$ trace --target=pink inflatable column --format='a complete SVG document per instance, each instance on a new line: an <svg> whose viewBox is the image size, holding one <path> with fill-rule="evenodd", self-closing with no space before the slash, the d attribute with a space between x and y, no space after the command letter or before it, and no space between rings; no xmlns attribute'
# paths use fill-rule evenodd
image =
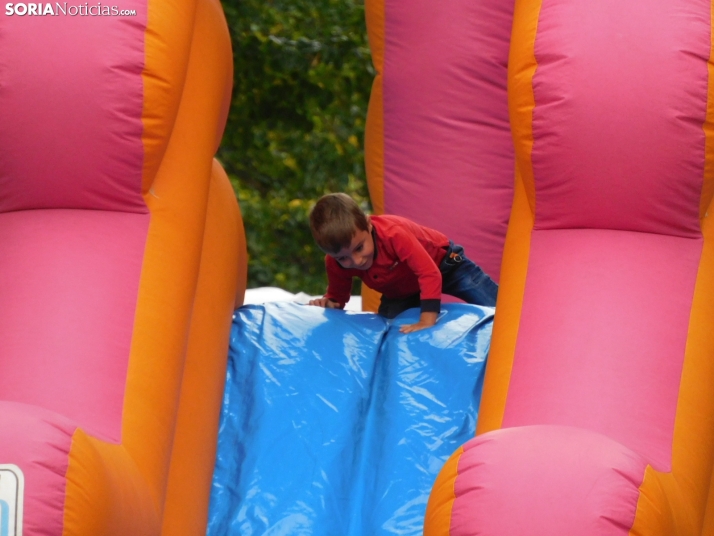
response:
<svg viewBox="0 0 714 536"><path fill-rule="evenodd" d="M714 406L709 395L714 378L712 322L714 318L714 228L707 211L712 199L713 161L711 49L712 45L711 2L655 0L576 2L565 0L524 0L517 2L509 70L509 97L517 160L516 194L504 256L500 294L477 436L453 457L437 483L429 506L435 523L426 534L473 535L702 535L714 456Z"/></svg>
<svg viewBox="0 0 714 536"><path fill-rule="evenodd" d="M506 71L513 6L513 2L492 0L474 2L466 0L444 3L421 0L406 3L394 0L368 0L367 5L367 22L375 66L378 72L371 97L366 136L366 163L372 201L376 212L401 215L440 230L465 247L468 255L495 279L499 279L501 257L512 196L514 157L508 118L506 90Z"/></svg>

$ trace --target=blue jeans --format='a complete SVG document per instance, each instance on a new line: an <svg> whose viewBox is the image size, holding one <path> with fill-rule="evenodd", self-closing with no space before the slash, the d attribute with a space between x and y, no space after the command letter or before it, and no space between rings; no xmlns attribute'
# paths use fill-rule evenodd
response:
<svg viewBox="0 0 714 536"><path fill-rule="evenodd" d="M464 255L463 247L450 242L449 248L439 266L442 276L442 292L460 299L467 303L493 307L496 303L498 286L483 270ZM409 308L420 307L420 296L418 293L408 297L393 299L382 297L379 309L379 314L388 318L393 318Z"/></svg>

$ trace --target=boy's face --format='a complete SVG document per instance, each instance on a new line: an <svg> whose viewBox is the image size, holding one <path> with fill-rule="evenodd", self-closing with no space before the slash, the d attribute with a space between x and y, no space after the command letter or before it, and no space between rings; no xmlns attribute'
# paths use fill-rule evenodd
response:
<svg viewBox="0 0 714 536"><path fill-rule="evenodd" d="M366 270L370 268L373 262L374 254L374 241L371 233L372 227L371 223L368 223L368 230L357 230L353 236L352 241L349 247L344 248L336 254L329 254L344 268L351 269Z"/></svg>

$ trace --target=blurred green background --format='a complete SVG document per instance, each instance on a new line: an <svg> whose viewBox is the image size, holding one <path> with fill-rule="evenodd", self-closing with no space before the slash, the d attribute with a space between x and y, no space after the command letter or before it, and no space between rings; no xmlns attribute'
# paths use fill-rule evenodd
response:
<svg viewBox="0 0 714 536"><path fill-rule="evenodd" d="M276 286L295 292L322 294L326 286L323 255L313 242L308 225L309 210L317 199L325 193L340 191L350 194L368 211L369 205L364 168L363 139L368 100L374 73L367 41L363 1L346 0L222 0L233 44L235 74L232 104L224 137L218 155L232 182L243 214L249 253L248 288Z"/></svg>

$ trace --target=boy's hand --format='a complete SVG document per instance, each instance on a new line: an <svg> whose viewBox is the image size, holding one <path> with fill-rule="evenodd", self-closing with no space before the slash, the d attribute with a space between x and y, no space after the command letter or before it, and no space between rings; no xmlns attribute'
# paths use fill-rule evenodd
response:
<svg viewBox="0 0 714 536"><path fill-rule="evenodd" d="M401 326L400 331L402 333L409 333L431 327L435 325L437 317L437 312L422 312L420 316L420 321L414 324L409 324Z"/></svg>
<svg viewBox="0 0 714 536"><path fill-rule="evenodd" d="M317 299L313 299L308 302L308 305L318 306L320 307L334 309L338 309L340 308L338 303L331 300L327 298L321 298Z"/></svg>

